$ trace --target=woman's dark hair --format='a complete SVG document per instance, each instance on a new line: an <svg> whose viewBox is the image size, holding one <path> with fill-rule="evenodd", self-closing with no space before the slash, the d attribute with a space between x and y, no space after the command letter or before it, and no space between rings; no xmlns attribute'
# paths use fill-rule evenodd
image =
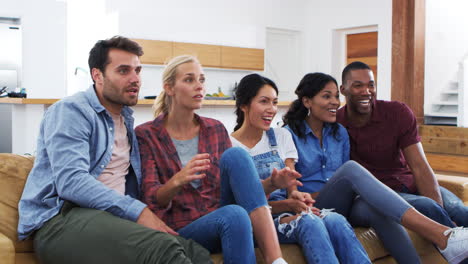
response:
<svg viewBox="0 0 468 264"><path fill-rule="evenodd" d="M317 95L328 83L332 82L338 86L337 81L330 75L322 73L309 73L303 77L295 91L298 98L292 102L287 112L283 118L284 125L288 125L298 137L305 138L305 129L303 120L307 117L308 110L303 104L302 100L304 97L311 98ZM338 123L329 123L332 127L332 133L335 138L337 137Z"/></svg>
<svg viewBox="0 0 468 264"><path fill-rule="evenodd" d="M236 108L235 113L237 117L236 124L234 131L238 130L242 125L244 121L244 113L241 109L241 106L250 104L252 100L258 93L261 88L266 85L270 85L276 92L278 95L278 89L275 83L271 80L258 74L249 74L241 79L237 87L235 92L236 102Z"/></svg>

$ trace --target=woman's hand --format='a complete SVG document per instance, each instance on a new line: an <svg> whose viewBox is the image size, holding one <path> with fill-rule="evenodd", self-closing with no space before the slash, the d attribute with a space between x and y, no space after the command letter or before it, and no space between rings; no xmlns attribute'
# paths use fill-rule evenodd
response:
<svg viewBox="0 0 468 264"><path fill-rule="evenodd" d="M304 203L308 206L314 206L312 205L316 202L315 201L311 196L309 193L303 192L297 191L299 190L294 190L289 194L289 198L298 200Z"/></svg>
<svg viewBox="0 0 468 264"><path fill-rule="evenodd" d="M292 170L288 167L286 167L278 171L275 167L270 177L271 183L276 189L280 189L287 188L293 186L301 186L303 185L300 181L296 180L302 176L297 172L298 171Z"/></svg>
<svg viewBox="0 0 468 264"><path fill-rule="evenodd" d="M193 157L186 165L182 170L175 174L171 179L175 186L179 187L184 185L194 180L201 179L207 175L203 172L210 168L210 157L208 153L204 153L202 154L198 154Z"/></svg>
<svg viewBox="0 0 468 264"><path fill-rule="evenodd" d="M299 200L290 198L285 200L287 203L288 207L288 211L290 211L298 214L304 211L307 211L309 207L303 202Z"/></svg>

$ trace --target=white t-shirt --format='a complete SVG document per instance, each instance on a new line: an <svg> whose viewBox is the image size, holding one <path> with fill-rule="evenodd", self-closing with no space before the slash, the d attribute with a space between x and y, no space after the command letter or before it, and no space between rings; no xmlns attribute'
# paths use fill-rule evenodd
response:
<svg viewBox="0 0 468 264"><path fill-rule="evenodd" d="M277 148L280 158L284 161L289 158L293 159L297 162L298 158L298 154L293 140L290 132L284 128L279 128L274 128L273 127L277 143ZM261 154L271 151L270 145L266 131L264 131L261 139L253 148L249 148L230 135L230 137L233 147L240 147L246 150L251 156L255 156Z"/></svg>

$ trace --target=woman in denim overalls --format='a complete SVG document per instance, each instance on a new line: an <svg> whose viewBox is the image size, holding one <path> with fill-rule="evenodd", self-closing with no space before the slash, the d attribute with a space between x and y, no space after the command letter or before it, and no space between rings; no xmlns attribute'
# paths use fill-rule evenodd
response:
<svg viewBox="0 0 468 264"><path fill-rule="evenodd" d="M268 185L273 185L281 174L294 170L294 164L297 159L297 155L292 138L289 132L282 128L270 128L271 123L277 111L277 87L272 81L257 74L252 74L243 78L240 82L236 92L236 102L237 126L231 136L233 145L244 148L251 154L267 195L272 188L268 189ZM309 194L296 191L289 198L270 202L280 243L297 243L302 247L304 255L308 263L370 263L368 256L360 243L355 236L352 228L343 216L325 210L321 212L316 209L312 210L313 201ZM273 192L272 197L278 197Z"/></svg>

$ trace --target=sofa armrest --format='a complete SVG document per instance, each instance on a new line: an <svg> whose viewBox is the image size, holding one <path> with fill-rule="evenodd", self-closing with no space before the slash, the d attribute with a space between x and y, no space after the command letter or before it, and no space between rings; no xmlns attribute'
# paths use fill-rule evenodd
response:
<svg viewBox="0 0 468 264"><path fill-rule="evenodd" d="M449 190L460 198L464 203L464 204L468 206L468 177L459 176L455 176L436 174L440 186L444 187Z"/></svg>
<svg viewBox="0 0 468 264"><path fill-rule="evenodd" d="M7 236L2 233L0 233L0 263L7 264L15 264L15 249L13 243Z"/></svg>

